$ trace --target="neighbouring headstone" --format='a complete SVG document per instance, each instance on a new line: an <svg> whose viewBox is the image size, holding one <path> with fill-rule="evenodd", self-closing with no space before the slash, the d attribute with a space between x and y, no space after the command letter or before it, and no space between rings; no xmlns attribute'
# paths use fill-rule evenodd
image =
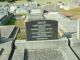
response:
<svg viewBox="0 0 80 60"><path fill-rule="evenodd" d="M7 6L0 4L0 16L4 15L8 15L9 10L8 12L8 6Z"/></svg>
<svg viewBox="0 0 80 60"><path fill-rule="evenodd" d="M4 8L1 4L0 6L0 15L3 15L4 13Z"/></svg>
<svg viewBox="0 0 80 60"><path fill-rule="evenodd" d="M34 20L36 21L32 21L26 22L26 28L27 40L32 40L30 41L35 40L51 40L59 38L58 37L58 22L54 20Z"/></svg>
<svg viewBox="0 0 80 60"><path fill-rule="evenodd" d="M29 9L31 10L32 9L36 9L37 7L37 2L29 2Z"/></svg>

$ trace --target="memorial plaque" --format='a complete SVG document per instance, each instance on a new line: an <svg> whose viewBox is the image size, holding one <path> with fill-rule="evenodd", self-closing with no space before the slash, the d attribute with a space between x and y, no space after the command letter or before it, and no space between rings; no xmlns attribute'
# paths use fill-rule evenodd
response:
<svg viewBox="0 0 80 60"><path fill-rule="evenodd" d="M26 22L26 28L27 40L51 40L59 38L58 37L58 22L54 20L35 20L37 21L32 21Z"/></svg>

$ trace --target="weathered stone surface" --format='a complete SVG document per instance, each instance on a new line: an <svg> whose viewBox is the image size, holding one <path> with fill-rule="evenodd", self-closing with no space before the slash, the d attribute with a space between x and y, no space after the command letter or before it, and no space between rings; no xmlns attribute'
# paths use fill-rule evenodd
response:
<svg viewBox="0 0 80 60"><path fill-rule="evenodd" d="M1 36L3 38L9 38L15 27L14 25L10 25L8 26L0 26Z"/></svg>
<svg viewBox="0 0 80 60"><path fill-rule="evenodd" d="M11 50L11 46L12 42L10 41L11 42L2 43L0 44L0 48L3 48L4 49L1 55L0 56L0 60L8 60Z"/></svg>
<svg viewBox="0 0 80 60"><path fill-rule="evenodd" d="M15 52L13 56L13 60L18 60L16 59L22 60L20 59L25 60L79 60L77 58L68 46L68 40L65 38L57 40L50 40L44 41L46 40L40 41L19 41L21 40L16 41L16 48ZM25 51L26 48L26 53ZM25 53L27 54L24 54Z"/></svg>
<svg viewBox="0 0 80 60"><path fill-rule="evenodd" d="M72 38L70 38L71 43L71 47L74 52L77 56L79 60L80 60L80 39L78 39L74 37Z"/></svg>

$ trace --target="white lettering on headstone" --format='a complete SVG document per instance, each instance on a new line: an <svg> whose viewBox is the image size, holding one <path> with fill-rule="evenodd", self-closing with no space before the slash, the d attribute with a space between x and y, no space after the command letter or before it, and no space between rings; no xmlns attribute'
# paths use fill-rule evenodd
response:
<svg viewBox="0 0 80 60"><path fill-rule="evenodd" d="M41 33L46 34L51 33L49 34L53 33L51 31L49 32L32 32L32 34L43 34Z"/></svg>
<svg viewBox="0 0 80 60"><path fill-rule="evenodd" d="M32 38L37 38L48 37L52 37L52 35L46 35L44 36L32 36Z"/></svg>

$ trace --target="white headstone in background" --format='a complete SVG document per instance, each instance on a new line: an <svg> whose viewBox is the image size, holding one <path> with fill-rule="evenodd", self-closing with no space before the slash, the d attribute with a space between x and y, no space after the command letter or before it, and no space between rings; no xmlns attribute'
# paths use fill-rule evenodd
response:
<svg viewBox="0 0 80 60"><path fill-rule="evenodd" d="M10 12L13 13L17 8L17 6L10 6Z"/></svg>
<svg viewBox="0 0 80 60"><path fill-rule="evenodd" d="M4 13L4 9L3 5L0 5L0 15L3 15Z"/></svg>
<svg viewBox="0 0 80 60"><path fill-rule="evenodd" d="M29 9L33 9L37 8L37 2L30 2L29 5Z"/></svg>
<svg viewBox="0 0 80 60"><path fill-rule="evenodd" d="M8 15L8 7L9 6L0 4L0 13L1 17L3 15Z"/></svg>
<svg viewBox="0 0 80 60"><path fill-rule="evenodd" d="M39 9L34 9L30 10L31 12L31 14L41 14L41 10Z"/></svg>

